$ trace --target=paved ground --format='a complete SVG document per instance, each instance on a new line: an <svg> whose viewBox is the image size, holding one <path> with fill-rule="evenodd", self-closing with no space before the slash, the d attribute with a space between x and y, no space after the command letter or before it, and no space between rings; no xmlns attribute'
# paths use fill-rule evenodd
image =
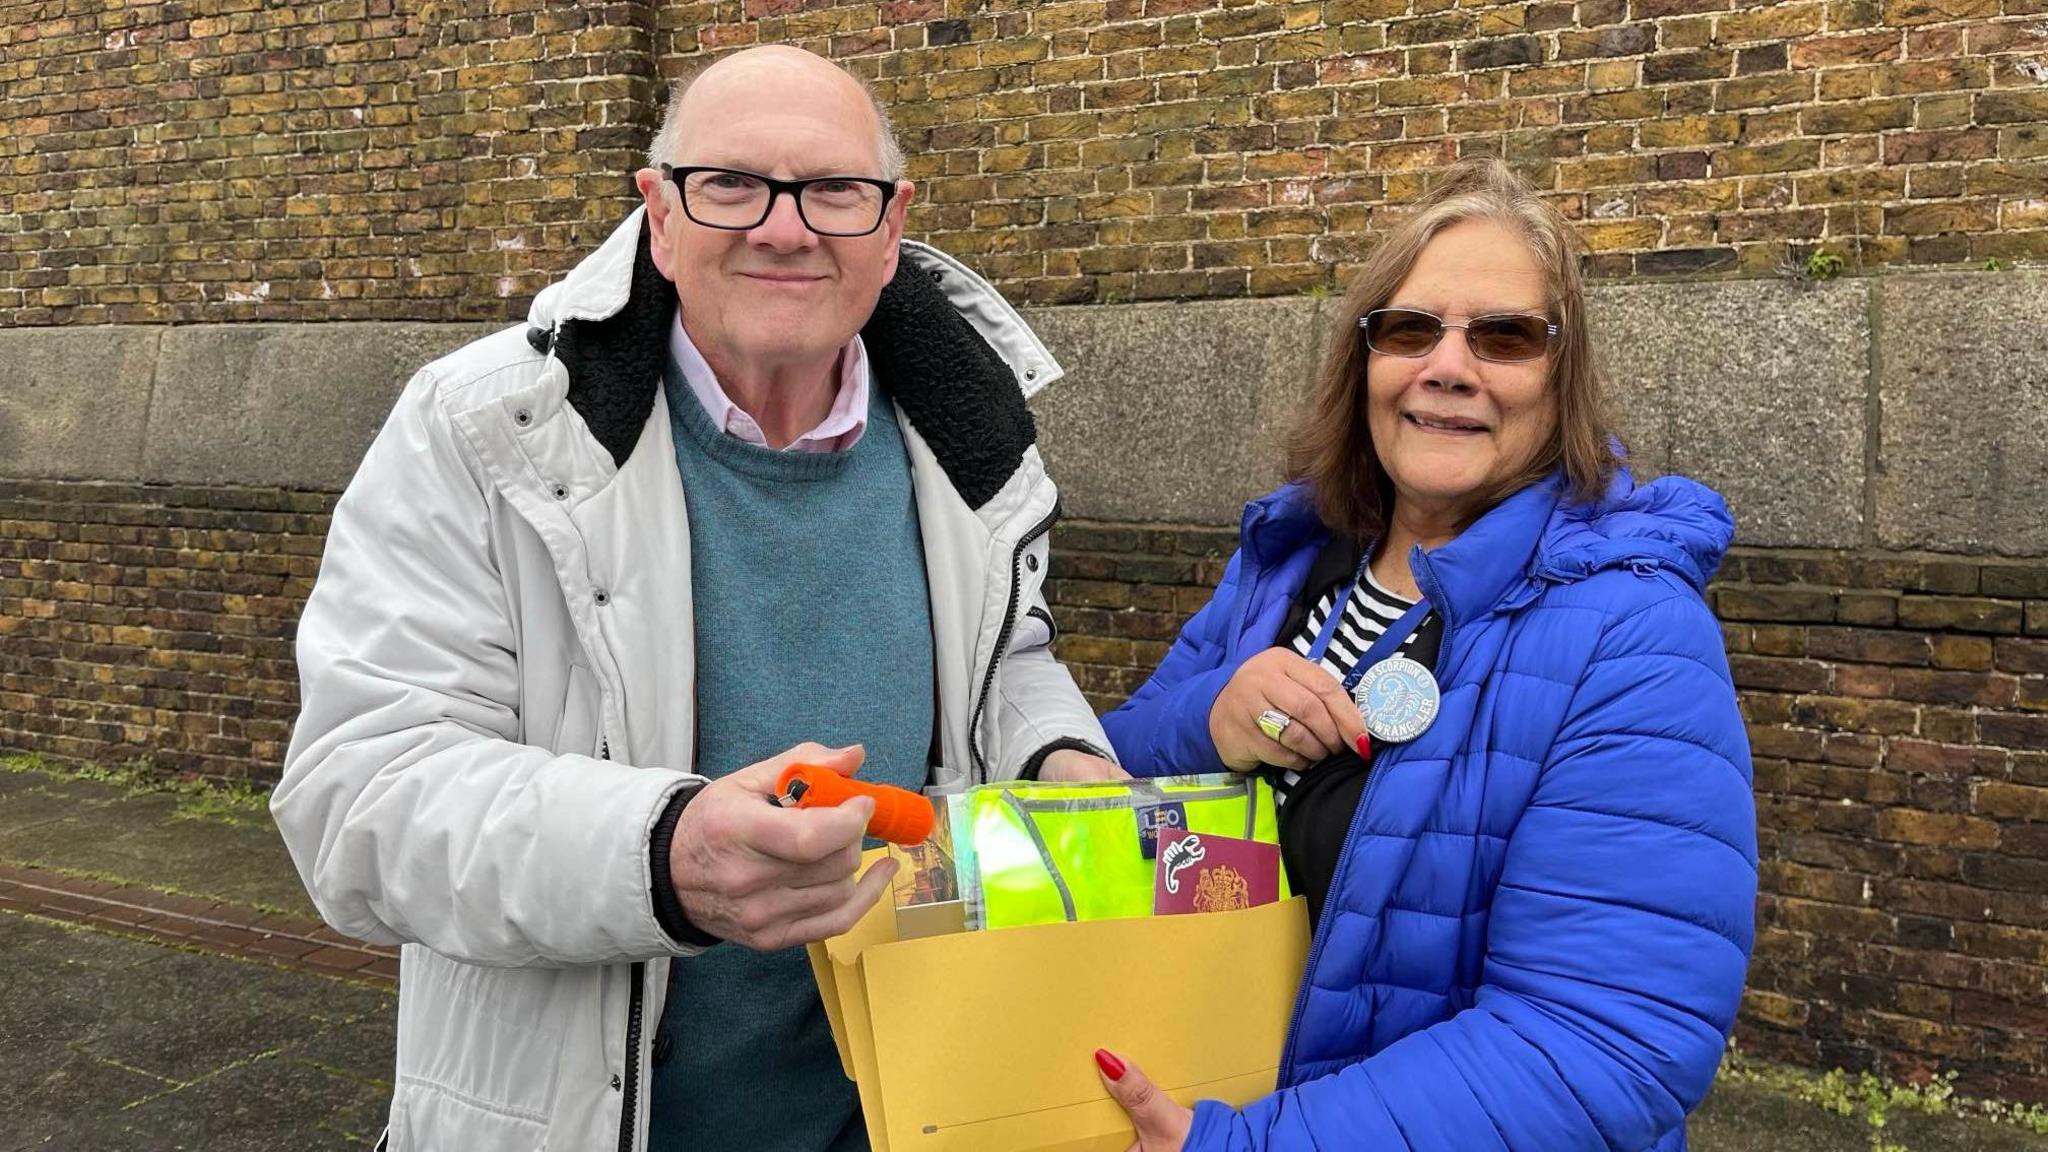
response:
<svg viewBox="0 0 2048 1152"><path fill-rule="evenodd" d="M389 1087L397 963L389 950L364 947L319 925L265 815L258 809L31 771L0 771L0 1026L0 1151L74 1149L114 1152L191 1149L211 1152L368 1147L381 1128Z"/></svg>
<svg viewBox="0 0 2048 1152"><path fill-rule="evenodd" d="M0 966L7 995L0 1000L0 1112L6 1116L0 1148L240 1152L369 1146L380 1129L386 1104L395 998L388 990L206 953L194 952L24 916L0 913Z"/></svg>
<svg viewBox="0 0 2048 1152"><path fill-rule="evenodd" d="M248 957L390 983L398 975L395 953L346 938L319 923L266 812L249 802L233 803L219 797L136 791L118 784L29 770L7 770L0 760L0 907Z"/></svg>
<svg viewBox="0 0 2048 1152"><path fill-rule="evenodd" d="M319 926L262 811L25 769L0 759L0 1036L0 1152L69 1149L94 1152L258 1152L367 1147L379 1132L389 1089L396 967L388 951L361 946ZM1867 1152L1872 1145L1862 1124L1755 1085L1724 1083L1692 1122L1695 1152ZM2042 1152L2048 1139L1986 1122L1896 1116L1886 1136L1915 1152Z"/></svg>

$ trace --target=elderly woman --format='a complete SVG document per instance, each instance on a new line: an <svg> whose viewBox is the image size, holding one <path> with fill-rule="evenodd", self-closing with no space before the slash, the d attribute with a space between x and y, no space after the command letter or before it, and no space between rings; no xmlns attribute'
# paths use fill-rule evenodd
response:
<svg viewBox="0 0 2048 1152"><path fill-rule="evenodd" d="M1561 218L1503 165L1461 164L1374 251L1350 293L1314 399L1290 448L1289 485L1247 507L1239 548L1212 599L1187 625L1157 671L1104 725L1123 765L1136 775L1268 770L1280 794L1281 857L1314 917L1314 938L1274 1093L1241 1111L1207 1100L1191 1112L1157 1092L1120 1053L1096 1054L1111 1092L1131 1112L1143 1149L1681 1150L1686 1115L1706 1094L1736 1012L1752 938L1756 848L1748 749L1716 622L1700 595L1732 536L1732 520L1716 493L1680 477L1633 484L1603 426L1573 235Z"/></svg>

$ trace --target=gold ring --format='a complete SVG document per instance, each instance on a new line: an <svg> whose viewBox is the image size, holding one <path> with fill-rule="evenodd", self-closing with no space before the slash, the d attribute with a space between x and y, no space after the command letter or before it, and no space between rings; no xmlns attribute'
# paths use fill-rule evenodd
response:
<svg viewBox="0 0 2048 1152"><path fill-rule="evenodd" d="M1294 722L1292 717L1277 709L1266 709L1256 719L1256 723L1260 730L1270 739L1276 742L1280 741L1285 730Z"/></svg>

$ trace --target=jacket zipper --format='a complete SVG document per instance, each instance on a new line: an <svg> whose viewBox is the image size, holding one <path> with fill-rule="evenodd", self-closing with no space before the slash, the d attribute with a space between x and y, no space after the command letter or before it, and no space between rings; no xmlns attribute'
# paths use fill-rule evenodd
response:
<svg viewBox="0 0 2048 1152"><path fill-rule="evenodd" d="M1024 552L1036 539L1048 532L1061 516L1057 501L1048 514L1021 537L1013 550L1010 593L1004 616L970 720L969 744L977 781L986 782L988 778L988 765L980 747L979 723L999 665L1016 623L1018 606L1021 600L1021 563Z"/></svg>
<svg viewBox="0 0 2048 1152"><path fill-rule="evenodd" d="M1276 1090L1286 1090L1292 1083L1299 1029L1312 983L1312 976L1326 941L1330 924L1335 916L1334 901L1348 875L1352 846L1378 786L1391 766L1382 759L1404 746L1375 743L1364 791L1350 821L1320 920L1316 928L1287 1033ZM1444 602L1425 555L1416 574L1430 602L1439 606ZM1448 667L1452 639L1449 619L1438 609L1437 614L1443 625L1436 663L1437 667Z"/></svg>
<svg viewBox="0 0 2048 1152"><path fill-rule="evenodd" d="M632 986L629 999L629 1013L626 1039L619 1152L634 1152L636 1131L640 1041L642 1026L645 962L634 962L631 967Z"/></svg>
<svg viewBox="0 0 2048 1152"><path fill-rule="evenodd" d="M619 1152L634 1152L636 1131L640 1041L642 1025L645 972L645 962L634 962L631 966L631 980L622 1082L622 1098ZM610 761L608 738L602 738L598 759Z"/></svg>

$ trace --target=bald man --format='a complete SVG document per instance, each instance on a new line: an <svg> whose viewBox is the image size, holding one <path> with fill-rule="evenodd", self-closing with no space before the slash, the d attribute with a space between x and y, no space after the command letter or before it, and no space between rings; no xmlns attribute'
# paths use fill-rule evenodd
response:
<svg viewBox="0 0 2048 1152"><path fill-rule="evenodd" d="M893 866L858 869L869 804L799 811L773 803L775 777L798 760L916 790L1019 777L1078 779L1120 776L1097 720L1049 649L1053 622L1040 592L1058 497L1042 466L1024 399L1061 371L1011 306L955 260L901 238L913 189L881 105L848 73L806 52L777 46L734 54L678 85L637 186L644 202L604 245L536 299L524 324L429 364L408 386L335 511L324 560L297 636L303 707L271 809L325 920L352 937L403 945L396 1082L385 1146L394 1149L843 1149L867 1146L856 1094L841 1072L801 945L844 931L885 892Z"/></svg>

